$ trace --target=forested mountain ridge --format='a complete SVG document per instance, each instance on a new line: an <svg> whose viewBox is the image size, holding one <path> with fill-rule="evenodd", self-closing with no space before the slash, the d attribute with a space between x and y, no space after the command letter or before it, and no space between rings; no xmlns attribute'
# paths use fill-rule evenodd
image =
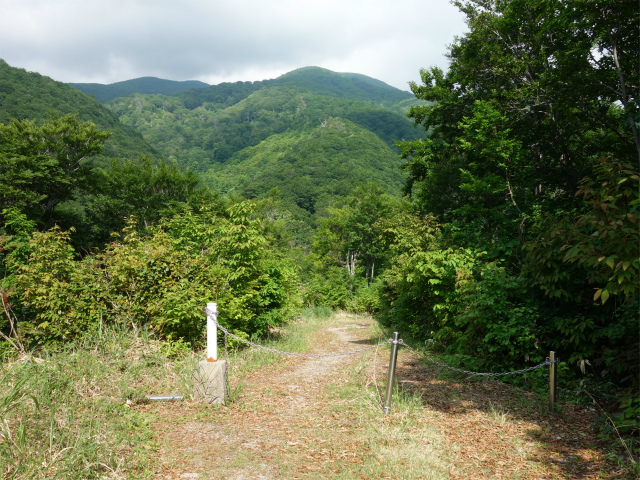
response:
<svg viewBox="0 0 640 480"><path fill-rule="evenodd" d="M294 86L304 91L341 98L360 101L393 109L400 109L408 111L408 104L414 104L419 101L409 92L400 90L381 81L364 75L351 73L339 73L318 67L303 67L284 74L274 79L251 82L245 82L223 83L205 88L188 90L172 95L182 99L185 106L191 110L206 103L220 104L222 106L230 106L247 97L252 93L266 87L279 86Z"/></svg>
<svg viewBox="0 0 640 480"><path fill-rule="evenodd" d="M205 171L213 165L227 161L235 153L247 147L255 146L273 134L316 128L329 117L342 117L371 131L392 148L396 140L417 138L421 136L405 114L411 104L417 103L409 93L401 91L376 80L353 74L339 74L315 67L308 67L291 72L276 79L259 82L240 82L187 91L171 96L135 94L129 97L115 99L106 104L124 123L135 128L154 146L179 165L192 168L197 171Z"/></svg>
<svg viewBox="0 0 640 480"><path fill-rule="evenodd" d="M180 95L188 108L194 108L205 102L218 103L221 95L228 95L229 91L233 91L234 103L253 92L265 87L284 85L294 85L305 90L337 97L358 100L395 109L399 105L404 107L407 101L415 103L415 97L408 91L399 90L379 80L361 74L333 72L319 67L304 67L292 71L273 79L251 82L226 82L216 85L210 85L196 80L184 81L176 81L150 77L142 77L110 84L88 83L69 83L72 87L94 96L102 103L121 97L127 97L136 93L141 94Z"/></svg>
<svg viewBox="0 0 640 480"><path fill-rule="evenodd" d="M155 77L142 77L110 84L88 83L69 83L70 86L85 93L93 96L103 104L115 98L128 96L135 93L148 94L163 94L165 95L177 93L186 90L207 87L210 85L196 80L181 81L177 81L162 79Z"/></svg>
<svg viewBox="0 0 640 480"><path fill-rule="evenodd" d="M60 116L74 113L80 122L92 121L99 129L113 133L102 149L105 156L130 158L135 158L144 153L156 155L155 150L132 128L121 123L115 115L94 98L75 89L70 86L34 72L28 72L24 69L12 67L0 58L0 123L7 124L13 119L21 120L27 119L39 122L49 119L52 114Z"/></svg>

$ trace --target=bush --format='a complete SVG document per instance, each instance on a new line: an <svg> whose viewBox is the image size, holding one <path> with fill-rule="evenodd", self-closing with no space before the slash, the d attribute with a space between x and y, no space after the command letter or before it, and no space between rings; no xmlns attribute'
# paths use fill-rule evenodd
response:
<svg viewBox="0 0 640 480"><path fill-rule="evenodd" d="M126 324L137 328L147 325L168 340L186 339L198 342L204 329L204 304L215 300L222 306L219 321L232 331L251 335L265 333L270 326L281 324L295 304L295 267L268 247L260 222L252 217L253 205L244 201L228 208L227 216L220 216L204 209L196 215L189 210L168 220L161 227L152 227L140 232L135 227L136 219L132 218L122 234L104 250L76 260L70 242L70 232L63 232L57 227L43 233L34 233L29 243L30 254L15 276L17 302L27 309L20 331L41 342L64 340L105 324Z"/></svg>

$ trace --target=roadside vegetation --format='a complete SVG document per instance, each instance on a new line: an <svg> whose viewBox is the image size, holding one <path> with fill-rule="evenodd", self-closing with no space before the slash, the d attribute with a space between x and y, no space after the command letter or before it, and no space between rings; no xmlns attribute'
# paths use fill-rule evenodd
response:
<svg viewBox="0 0 640 480"><path fill-rule="evenodd" d="M182 396L188 409L198 406L192 402L194 371L203 354L182 341L169 341L149 328L133 329L126 325L122 327L105 326L97 331L83 334L72 341L42 347L26 352L5 352L0 373L0 479L81 478L154 478L158 468L157 450L161 441L153 427L161 419L149 400L149 396ZM300 317L262 339L261 343L272 348L295 352L307 351L314 334L332 314L330 309L318 307L304 311ZM229 351L232 404L242 391L244 377L281 359L276 355L259 350L244 350L231 343ZM200 321L205 324L203 312Z"/></svg>

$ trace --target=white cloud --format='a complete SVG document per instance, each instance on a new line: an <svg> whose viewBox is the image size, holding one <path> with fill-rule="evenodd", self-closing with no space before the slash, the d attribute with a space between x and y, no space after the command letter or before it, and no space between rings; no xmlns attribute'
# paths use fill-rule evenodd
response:
<svg viewBox="0 0 640 480"><path fill-rule="evenodd" d="M333 70L365 74L406 90L409 80L419 81L419 69L434 65L445 66L446 45L464 31L463 15L446 0L368 0L325 0L221 1L189 0L180 2L163 0L55 0L4 0L0 25L0 56L11 65L44 74L61 81L109 83L142 76L156 76L175 80L198 79L211 83L272 78L293 69L306 66L320 66Z"/></svg>

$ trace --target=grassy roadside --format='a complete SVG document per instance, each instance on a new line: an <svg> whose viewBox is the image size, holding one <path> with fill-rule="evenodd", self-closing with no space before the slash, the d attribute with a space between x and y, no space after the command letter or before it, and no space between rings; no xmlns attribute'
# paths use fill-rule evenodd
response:
<svg viewBox="0 0 640 480"><path fill-rule="evenodd" d="M450 479L449 466L452 459L444 444L440 429L424 415L424 407L420 393L408 390L396 383L393 393L390 413L384 416L382 408L385 396L390 348L384 347L375 352L373 357L369 354L363 355L357 365L345 368L338 381L326 386L332 412L356 426L354 440L361 445L362 454L358 460L353 462L348 469L322 478L378 478L439 480ZM372 344L380 343L390 337L374 322L368 333Z"/></svg>
<svg viewBox="0 0 640 480"><path fill-rule="evenodd" d="M149 455L152 418L145 412L130 407L145 400L147 395L162 393L184 394L189 383L191 358L187 355L175 356L170 345L155 341L144 332L118 331L111 330L52 350L45 349L3 362L0 374L0 452L1 475L4 479L150 477L153 467Z"/></svg>
<svg viewBox="0 0 640 480"><path fill-rule="evenodd" d="M157 341L148 331L108 330L55 349L44 349L25 355L5 359L0 365L0 479L74 478L151 478L157 469L157 460L153 454L158 446L152 426L157 419L157 411L147 405L147 395L179 394L189 401L192 394L192 377L197 361L204 356L192 352L181 343L173 344ZM304 318L291 323L262 343L281 350L300 351L308 347L307 340L331 312L326 308L306 311ZM232 374L237 394L242 387L242 379L248 372L276 362L276 355L256 350L232 350L230 354L234 366Z"/></svg>
<svg viewBox="0 0 640 480"><path fill-rule="evenodd" d="M179 344L167 345L142 332L110 332L55 351L47 351L3 362L0 377L0 479L76 478L182 478L345 479L392 478L397 479L564 478L568 479L633 478L631 470L608 459L593 430L593 411L563 404L560 415L548 416L534 395L495 381L459 378L425 364L405 348L399 351L398 379L389 416L381 413L390 348L386 347L331 362L309 359L289 359L257 349L229 349L233 401L223 408L191 402L193 370L204 354L193 354ZM373 319L315 309L258 343L283 351L344 351L377 344L390 337ZM185 402L147 403L146 395L183 394Z"/></svg>
<svg viewBox="0 0 640 480"><path fill-rule="evenodd" d="M546 393L528 391L492 378L470 376L449 371L427 362L405 349L400 349L396 374L400 390L415 399L424 421L432 425L437 425L450 459L450 478L457 480L495 478L524 479L620 479L629 480L639 478L637 465L632 463L618 443L602 437L598 430L599 417L594 405L575 404L565 397L559 398L555 414L549 414Z"/></svg>

